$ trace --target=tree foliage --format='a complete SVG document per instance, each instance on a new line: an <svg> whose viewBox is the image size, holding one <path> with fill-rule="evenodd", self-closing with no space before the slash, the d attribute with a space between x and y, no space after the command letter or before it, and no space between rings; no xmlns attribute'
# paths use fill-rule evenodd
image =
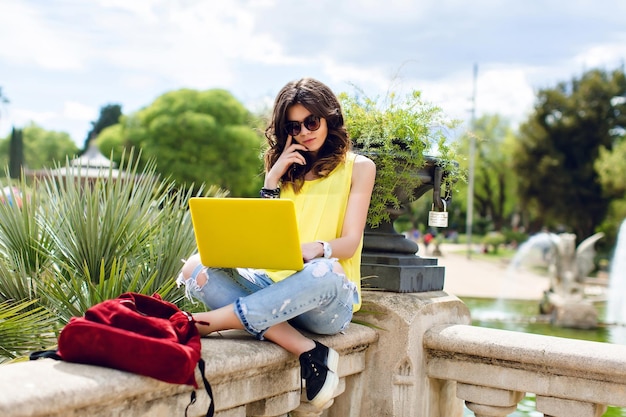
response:
<svg viewBox="0 0 626 417"><path fill-rule="evenodd" d="M77 155L79 149L68 134L64 132L50 131L46 130L32 122L20 130L22 132L23 154L23 166L30 169L40 169L46 167L54 167L55 163L64 162L66 158L72 158ZM10 135L0 141L0 164L4 167L8 166L11 137Z"/></svg>
<svg viewBox="0 0 626 417"><path fill-rule="evenodd" d="M125 148L133 147L141 149L144 157L156 160L159 173L169 176L178 183L185 186L204 184L216 185L224 189L228 189L233 196L255 196L263 182L261 153L262 141L259 133L252 129L253 117L229 92L219 89L201 91L184 89L166 93L159 97L150 105L134 114L121 117L120 123L105 129L98 138L99 147L105 155L113 150L114 158Z"/></svg>
<svg viewBox="0 0 626 417"><path fill-rule="evenodd" d="M101 107L99 117L97 121L91 122L92 128L86 136L83 148L83 152L88 149L90 141L98 136L102 130L109 126L117 124L122 115L121 106L118 104L109 104Z"/></svg>
<svg viewBox="0 0 626 417"><path fill-rule="evenodd" d="M626 135L620 142L615 145L610 152L605 146L599 149L599 157L596 161L595 166L599 176L600 181L606 194L615 198L626 198Z"/></svg>
<svg viewBox="0 0 626 417"><path fill-rule="evenodd" d="M622 222L626 219L626 136L622 136L619 142L610 151L602 146L599 157L596 161L595 166L597 172L605 194L611 201L608 214L600 228L607 236L611 241L615 238Z"/></svg>
<svg viewBox="0 0 626 417"><path fill-rule="evenodd" d="M616 102L615 97L626 97L626 79L622 70L610 72L594 69L585 73L578 79L560 83L554 88L539 90L533 114L520 128L519 137L514 155L514 166L518 178L519 196L524 207L531 216L542 221L542 225L551 226L563 225L576 233L580 240L592 234L605 217L610 199L603 194L598 174L593 165L600 153L601 147L611 151L615 143L615 132L626 125L626 112L623 104Z"/></svg>

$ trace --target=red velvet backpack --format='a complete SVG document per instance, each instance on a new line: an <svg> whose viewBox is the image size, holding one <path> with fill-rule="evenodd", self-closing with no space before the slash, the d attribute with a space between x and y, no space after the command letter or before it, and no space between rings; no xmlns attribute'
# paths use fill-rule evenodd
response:
<svg viewBox="0 0 626 417"><path fill-rule="evenodd" d="M93 306L86 311L83 317L72 317L69 322L62 330L58 339L58 350L53 354L42 352L31 353L31 359L42 357L55 357L64 361L108 367L151 377L170 383L191 385L198 388L195 376L195 367L199 366L205 389L212 400L206 417L212 417L215 412L211 387L204 374L204 362L201 356L201 341L192 316L188 313L181 310L174 304L161 299L158 294L151 296L131 292L125 293L114 299L106 300ZM193 391L190 405L195 402L195 391Z"/></svg>

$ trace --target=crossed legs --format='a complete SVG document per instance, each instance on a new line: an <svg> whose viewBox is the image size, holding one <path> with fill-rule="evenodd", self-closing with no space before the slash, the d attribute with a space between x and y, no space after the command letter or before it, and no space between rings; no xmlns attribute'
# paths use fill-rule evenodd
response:
<svg viewBox="0 0 626 417"><path fill-rule="evenodd" d="M236 315L234 306L231 302L231 304L215 309L209 311L193 314L195 320L209 324L196 324L201 335L206 335L217 331L235 329L246 330L238 316ZM282 347L288 351L298 356L305 352L315 348L315 342L311 339L305 336L287 322L283 322L270 327L265 333L264 337ZM200 264L200 260L198 255L193 255L186 262L182 269L183 278L186 280L190 278L193 272ZM198 286L201 287L207 283L208 278L205 269L198 273L196 280Z"/></svg>

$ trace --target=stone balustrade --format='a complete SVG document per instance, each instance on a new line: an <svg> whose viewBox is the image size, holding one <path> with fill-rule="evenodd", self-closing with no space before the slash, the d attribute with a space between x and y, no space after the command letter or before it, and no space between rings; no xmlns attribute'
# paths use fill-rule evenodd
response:
<svg viewBox="0 0 626 417"><path fill-rule="evenodd" d="M622 346L472 327L468 309L459 299L442 291L419 293L396 293L381 291L365 291L363 308L345 333L317 338L337 350L341 356L339 370L340 382L333 399L321 410L314 409L302 398L298 359L270 342L259 342L244 332L230 331L204 338L202 356L207 364L206 375L214 389L216 417L262 416L267 417L463 417L464 403L479 417L499 417L512 413L525 393L536 393L537 409L547 416L564 417L600 416L607 405L626 406L626 347ZM43 359L0 366L0 415L10 417L145 416L158 417L183 416L193 387L165 383L150 378L104 368ZM189 416L204 416L210 403L206 394L200 387L197 402L189 407Z"/></svg>
<svg viewBox="0 0 626 417"><path fill-rule="evenodd" d="M503 417L515 411L518 402L528 393L536 394L536 409L546 416L557 417L599 417L606 411L607 405L626 407L626 346L484 328L462 325L438 325L425 332L424 343L426 358L426 373L431 378L457 382L457 396L465 401L467 406L478 417Z"/></svg>
<svg viewBox="0 0 626 417"><path fill-rule="evenodd" d="M463 402L455 397L455 382L431 381L425 376L422 337L426 330L438 324L469 323L469 311L460 300L443 292L405 294L365 291L362 311L357 318L369 325L352 324L343 334L315 337L340 353L339 371L340 383L335 393L336 397L326 405L325 410L316 410L302 400L299 363L297 358L270 342L259 342L246 333L238 331L223 332L203 339L202 355L206 362L206 375L213 388L216 417L272 416L311 417L318 416L337 417L432 416L461 417ZM41 359L36 361L0 365L0 417L144 416L157 417L183 416L193 387L169 384L149 378L105 368ZM200 387L196 403L189 407L189 416L205 416L210 400ZM197 379L202 385L198 372Z"/></svg>

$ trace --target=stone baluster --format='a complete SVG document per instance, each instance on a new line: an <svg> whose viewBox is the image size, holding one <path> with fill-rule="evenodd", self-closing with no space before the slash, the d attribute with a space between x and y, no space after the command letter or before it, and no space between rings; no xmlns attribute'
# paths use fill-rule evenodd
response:
<svg viewBox="0 0 626 417"><path fill-rule="evenodd" d="M474 385L457 382L457 396L465 401L467 408L474 412L476 417L504 417L516 411L518 402L524 397L525 393L521 392L500 389Z"/></svg>
<svg viewBox="0 0 626 417"><path fill-rule="evenodd" d="M334 399L332 399L327 403L324 406L321 410L313 406L307 401L304 393L302 394L300 405L291 412L291 417L320 417L328 409L334 404ZM338 387L335 391L334 395L335 397L344 392L345 385L340 378L340 382Z"/></svg>
<svg viewBox="0 0 626 417"><path fill-rule="evenodd" d="M538 395L536 398L536 409L544 414L545 417L569 417L573 416L580 417L599 417L603 415L607 409L607 405L597 404L587 402L543 396Z"/></svg>
<svg viewBox="0 0 626 417"><path fill-rule="evenodd" d="M299 407L292 411L291 416L296 417L320 417L326 409L332 405L333 401L331 399L325 406L322 410L317 409L306 402L302 402Z"/></svg>
<svg viewBox="0 0 626 417"><path fill-rule="evenodd" d="M289 412L298 406L300 402L300 390L296 391L290 391L286 393L269 398L267 398L251 403L246 406L246 416L253 417L287 417Z"/></svg>

